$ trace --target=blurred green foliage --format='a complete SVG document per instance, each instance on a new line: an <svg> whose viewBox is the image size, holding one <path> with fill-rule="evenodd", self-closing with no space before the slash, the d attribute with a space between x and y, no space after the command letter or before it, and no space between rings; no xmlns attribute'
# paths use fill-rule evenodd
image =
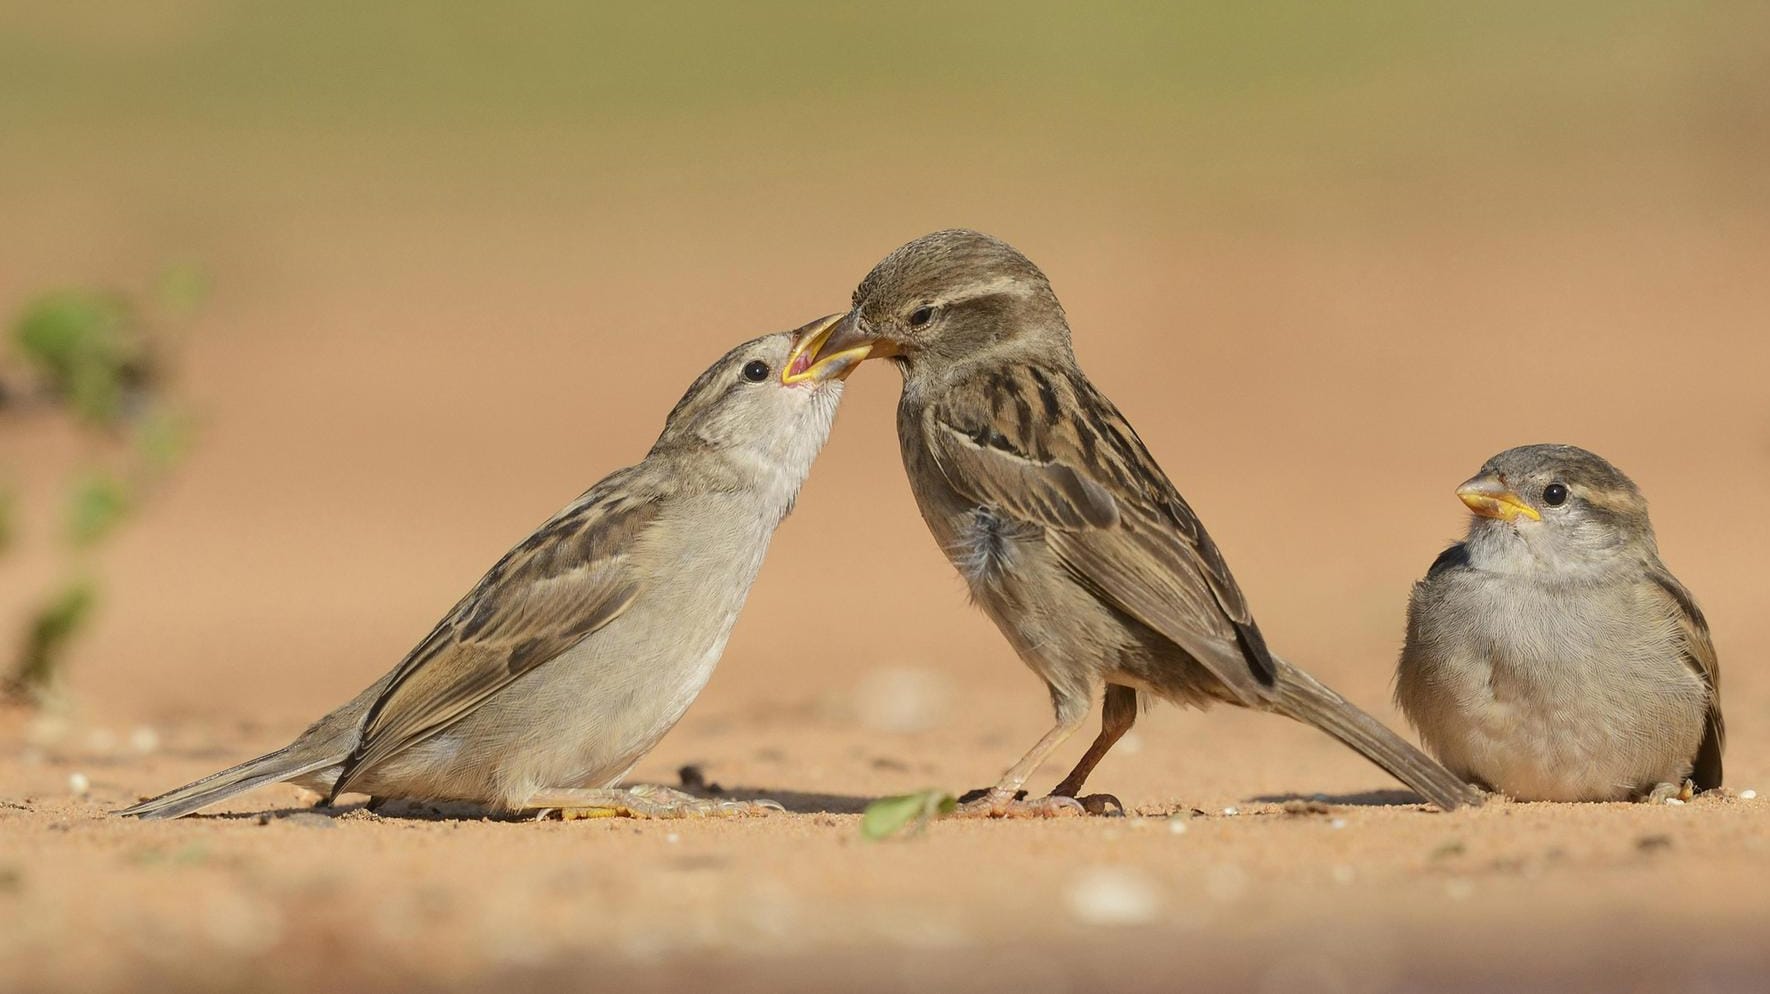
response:
<svg viewBox="0 0 1770 994"><path fill-rule="evenodd" d="M4 687L10 697L41 701L54 689L70 647L92 618L99 596L89 557L138 509L159 480L179 462L189 445L189 421L168 396L168 382L160 365L169 324L191 314L199 306L205 289L201 273L189 267L170 271L144 296L82 287L48 292L25 304L12 326L10 367L23 382L6 382L0 414L15 420L26 430L51 432L62 438L61 422L75 426L74 443L82 447L74 474L63 485L62 527L55 543L63 558L63 578L52 585L28 621ZM20 516L15 488L0 489L0 552L15 544Z"/></svg>
<svg viewBox="0 0 1770 994"><path fill-rule="evenodd" d="M89 620L96 602L96 591L92 581L83 578L68 581L40 607L28 625L21 650L10 679L11 690L16 694L38 697L53 687L69 644Z"/></svg>
<svg viewBox="0 0 1770 994"><path fill-rule="evenodd" d="M86 290L67 290L48 294L29 304L16 324L15 339L19 352L45 384L63 398L74 413L90 423L112 425L122 416L126 391L142 378L146 358L135 320L126 301L117 295Z"/></svg>
<svg viewBox="0 0 1770 994"><path fill-rule="evenodd" d="M926 790L910 794L885 797L870 803L863 813L860 824L861 833L866 838L874 841L885 839L904 831L919 832L933 819L953 813L957 808L957 800L952 793L936 790Z"/></svg>

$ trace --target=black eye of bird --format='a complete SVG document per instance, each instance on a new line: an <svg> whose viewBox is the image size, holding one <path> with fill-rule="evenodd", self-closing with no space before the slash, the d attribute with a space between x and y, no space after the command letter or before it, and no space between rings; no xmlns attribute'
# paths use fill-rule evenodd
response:
<svg viewBox="0 0 1770 994"><path fill-rule="evenodd" d="M915 310L909 317L909 324L913 327L920 327L926 325L933 318L933 308L928 306L924 306Z"/></svg>
<svg viewBox="0 0 1770 994"><path fill-rule="evenodd" d="M770 370L768 364L760 360L751 360L742 368L742 375L751 382L761 382L768 377Z"/></svg>
<svg viewBox="0 0 1770 994"><path fill-rule="evenodd" d="M1548 506L1560 506L1565 502L1568 496L1568 489L1562 483L1552 483L1545 488L1542 494L1542 499Z"/></svg>

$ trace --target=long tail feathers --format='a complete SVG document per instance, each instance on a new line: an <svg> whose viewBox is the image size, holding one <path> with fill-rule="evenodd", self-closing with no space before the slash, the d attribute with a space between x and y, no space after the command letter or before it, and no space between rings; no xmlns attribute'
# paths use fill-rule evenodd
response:
<svg viewBox="0 0 1770 994"><path fill-rule="evenodd" d="M1274 708L1289 717L1314 726L1364 756L1446 812L1461 806L1479 806L1485 797L1479 789L1467 783L1327 687L1294 666L1281 664Z"/></svg>
<svg viewBox="0 0 1770 994"><path fill-rule="evenodd" d="M310 750L298 750L300 742L203 778L192 783L113 813L147 819L168 819L177 818L224 799L270 783L283 781L342 762L344 754L315 756Z"/></svg>

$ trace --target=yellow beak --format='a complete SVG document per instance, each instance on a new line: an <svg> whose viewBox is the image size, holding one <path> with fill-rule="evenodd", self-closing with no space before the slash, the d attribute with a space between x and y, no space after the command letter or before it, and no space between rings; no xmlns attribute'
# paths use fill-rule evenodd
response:
<svg viewBox="0 0 1770 994"><path fill-rule="evenodd" d="M801 329L781 375L781 383L786 384L823 381L830 379L844 379L871 351L871 344L863 344L827 355L820 355L821 350L846 315L839 313L821 318L806 325Z"/></svg>
<svg viewBox="0 0 1770 994"><path fill-rule="evenodd" d="M1476 515L1510 522L1522 516L1536 522L1541 520L1541 514L1529 505L1496 476L1484 475L1475 477L1461 485L1455 493Z"/></svg>

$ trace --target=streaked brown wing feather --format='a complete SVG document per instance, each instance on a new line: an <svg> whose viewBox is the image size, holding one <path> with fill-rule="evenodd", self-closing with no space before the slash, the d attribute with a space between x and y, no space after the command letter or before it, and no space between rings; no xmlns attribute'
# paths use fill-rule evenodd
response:
<svg viewBox="0 0 1770 994"><path fill-rule="evenodd" d="M950 392L929 407L926 435L933 456L956 491L979 504L1044 528L1045 540L1083 584L1106 601L1168 639L1204 665L1243 703L1253 704L1267 697L1276 669L1236 583L1208 534L1117 410L1078 374L1029 366L993 370Z"/></svg>
<svg viewBox="0 0 1770 994"><path fill-rule="evenodd" d="M660 511L655 494L639 497L623 484L630 472L608 478L565 509L505 556L403 661L367 715L362 739L335 785L332 796L345 792L356 776L460 720L521 675L557 657L621 614L639 594L641 585L629 559L634 542Z"/></svg>
<svg viewBox="0 0 1770 994"><path fill-rule="evenodd" d="M1725 742L1725 725L1720 703L1718 658L1706 620L1688 590L1661 565L1649 572L1650 578L1673 603L1684 650L1684 660L1703 680L1710 690L1710 700L1704 737L1695 758L1692 778L1699 789L1706 790L1721 786L1723 781L1723 754Z"/></svg>

